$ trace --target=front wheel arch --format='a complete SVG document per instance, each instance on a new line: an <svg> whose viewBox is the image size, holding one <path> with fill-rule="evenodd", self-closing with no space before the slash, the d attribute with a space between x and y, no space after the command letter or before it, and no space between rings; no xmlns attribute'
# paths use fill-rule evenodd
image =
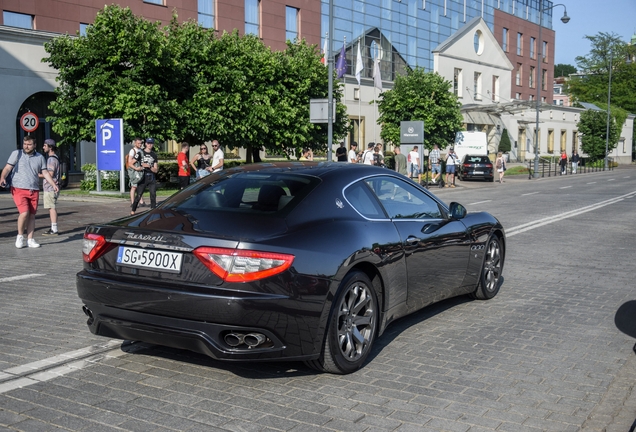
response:
<svg viewBox="0 0 636 432"><path fill-rule="evenodd" d="M476 289L472 294L473 298L484 300L488 300L494 298L497 294L503 281L502 271L503 272L505 253L505 244L502 237L495 233L489 237L486 243L486 250L479 277L479 281Z"/></svg>

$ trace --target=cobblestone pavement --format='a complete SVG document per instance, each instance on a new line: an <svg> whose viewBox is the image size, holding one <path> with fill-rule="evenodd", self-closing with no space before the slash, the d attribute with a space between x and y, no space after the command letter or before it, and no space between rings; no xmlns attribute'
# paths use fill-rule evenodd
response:
<svg viewBox="0 0 636 432"><path fill-rule="evenodd" d="M0 357L0 430L41 431L59 430L82 431L438 431L627 431L636 417L636 355L632 350L635 341L617 331L613 323L614 312L623 302L636 298L631 267L636 260L635 236L636 170L631 167L611 172L533 180L510 178L502 185L463 181L457 189L434 190L445 202L460 201L471 211L487 210L499 217L508 232L505 282L499 295L487 303L460 297L436 304L392 324L378 341L368 363L358 372L344 376L319 374L298 363L223 363L190 352L96 337L88 331L75 288L75 273L82 267L81 238L84 224L126 215L130 206L124 199L93 198L82 201L64 199L59 203L61 236L51 238L40 235L48 226L48 215L39 210L36 235L42 246L38 249L14 248L16 211L8 194L0 194Z"/></svg>

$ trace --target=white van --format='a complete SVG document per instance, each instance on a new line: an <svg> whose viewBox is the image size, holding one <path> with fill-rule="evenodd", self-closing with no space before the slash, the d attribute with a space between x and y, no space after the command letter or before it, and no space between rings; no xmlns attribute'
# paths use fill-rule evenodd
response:
<svg viewBox="0 0 636 432"><path fill-rule="evenodd" d="M456 133L454 145L454 150L458 157L460 162L466 154L475 155L488 155L488 142L486 133L477 131L461 131Z"/></svg>

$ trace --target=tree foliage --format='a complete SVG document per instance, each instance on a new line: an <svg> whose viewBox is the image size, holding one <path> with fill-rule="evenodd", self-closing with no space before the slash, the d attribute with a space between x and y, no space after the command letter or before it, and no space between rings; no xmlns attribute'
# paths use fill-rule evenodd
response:
<svg viewBox="0 0 636 432"><path fill-rule="evenodd" d="M603 159L606 154L607 118L607 111L587 110L582 112L578 126L579 133L582 133L582 150L593 160ZM610 112L610 117L609 140L607 143L609 152L616 148L626 114L624 111L618 114L622 117L622 122L615 114Z"/></svg>
<svg viewBox="0 0 636 432"><path fill-rule="evenodd" d="M305 40L295 44L289 43L285 51L273 52L254 35L239 36L237 31L216 36L214 30L204 29L195 22L178 23L176 15L165 28L134 15L129 9L113 5L105 7L87 29L85 37L60 36L45 45L49 57L44 59L59 71L57 97L51 107L55 115L51 118L54 130L63 137L63 142L74 143L80 140L95 140L94 120L101 118L124 118L124 139L129 140L136 136L152 136L161 140L171 139L196 143L217 139L227 148L244 147L250 150L252 146L262 147L271 153L298 154L302 147L325 150L327 142L327 125L309 123L309 102L311 98L328 98L328 71L320 62L320 54L316 46L307 45ZM345 106L341 104L342 88L336 85L334 92L337 114L333 130L336 141L345 136L348 125Z"/></svg>
<svg viewBox="0 0 636 432"><path fill-rule="evenodd" d="M511 149L511 141L508 132L508 130L504 128L503 131L500 142L499 141L498 151L504 152L502 153L509 152Z"/></svg>
<svg viewBox="0 0 636 432"><path fill-rule="evenodd" d="M454 141L455 133L461 129L463 121L460 111L460 104L456 96L451 90L451 83L436 73L427 73L420 66L408 71L406 76L398 76L395 81L393 89L382 93L378 107L380 114L378 121L382 126L381 138L386 142L390 142L396 145L400 145L400 121L424 121L425 147L431 150L436 143L442 150Z"/></svg>
<svg viewBox="0 0 636 432"><path fill-rule="evenodd" d="M568 84L568 91L574 102L590 102L602 107L607 105L610 64L612 69L611 84L611 105L618 107L629 112L636 112L636 63L626 63L627 56L636 54L636 46L631 46L624 42L617 34L601 32L594 36L586 36L592 46L590 53L586 56L580 56L576 58L577 63L583 74L572 77Z"/></svg>
<svg viewBox="0 0 636 432"><path fill-rule="evenodd" d="M555 64L554 67L554 77L566 77L577 72L577 70L575 66L568 64Z"/></svg>

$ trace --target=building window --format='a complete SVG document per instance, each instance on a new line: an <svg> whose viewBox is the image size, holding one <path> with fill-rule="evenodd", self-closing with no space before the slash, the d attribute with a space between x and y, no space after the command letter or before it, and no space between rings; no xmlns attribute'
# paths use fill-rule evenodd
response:
<svg viewBox="0 0 636 432"><path fill-rule="evenodd" d="M3 11L3 22L5 26L17 27L21 28L30 29L34 29L33 22L33 16L31 15L6 11Z"/></svg>
<svg viewBox="0 0 636 432"><path fill-rule="evenodd" d="M522 64L518 62L516 72L515 82L517 86L521 86L522 80Z"/></svg>
<svg viewBox="0 0 636 432"><path fill-rule="evenodd" d="M79 35L82 36L86 36L86 31L89 24L85 23L80 23L79 26Z"/></svg>
<svg viewBox="0 0 636 432"><path fill-rule="evenodd" d="M198 22L202 27L207 28L215 28L214 5L214 0L198 0Z"/></svg>
<svg viewBox="0 0 636 432"><path fill-rule="evenodd" d="M530 88L534 88L534 82L535 76L534 78L535 72L535 67L531 66L530 65L529 82L529 86Z"/></svg>
<svg viewBox="0 0 636 432"><path fill-rule="evenodd" d="M553 152L554 154L554 130L552 129L548 129L548 153L552 154Z"/></svg>
<svg viewBox="0 0 636 432"><path fill-rule="evenodd" d="M521 93L517 92L515 95L515 99L520 100L522 99L522 97Z"/></svg>
<svg viewBox="0 0 636 432"><path fill-rule="evenodd" d="M462 74L462 69L456 68L454 70L454 81L453 79L454 94L459 98L463 97L462 96L463 83Z"/></svg>
<svg viewBox="0 0 636 432"><path fill-rule="evenodd" d="M535 57L535 51L536 39L533 37L531 37L530 40L530 58L534 59Z"/></svg>
<svg viewBox="0 0 636 432"><path fill-rule="evenodd" d="M530 94L528 100L530 101L534 101L534 95L532 94Z"/></svg>
<svg viewBox="0 0 636 432"><path fill-rule="evenodd" d="M502 47L504 51L504 52L508 52L508 33L509 33L508 29L504 27L503 29L502 40Z"/></svg>
<svg viewBox="0 0 636 432"><path fill-rule="evenodd" d="M143 0L145 4L146 3L150 3L160 5L164 5L164 4L163 0Z"/></svg>
<svg viewBox="0 0 636 432"><path fill-rule="evenodd" d="M484 45L482 32L479 30L477 30L474 35L474 46L475 52L479 55L483 54Z"/></svg>
<svg viewBox="0 0 636 432"><path fill-rule="evenodd" d="M477 100L481 100L482 85L481 80L481 73L475 71L474 76L474 98Z"/></svg>
<svg viewBox="0 0 636 432"><path fill-rule="evenodd" d="M546 69L542 69L542 83L541 87L543 91L546 91L547 89L547 71Z"/></svg>
<svg viewBox="0 0 636 432"><path fill-rule="evenodd" d="M493 76L492 79L492 101L495 102L499 102L500 99L499 94L499 77L497 76Z"/></svg>
<svg viewBox="0 0 636 432"><path fill-rule="evenodd" d="M299 39L298 34L298 14L299 10L297 8L286 6L286 39L293 42Z"/></svg>
<svg viewBox="0 0 636 432"><path fill-rule="evenodd" d="M577 137L578 133L577 131L573 131L572 136L572 140L571 145L573 149L578 147L577 146L578 136ZM566 151L565 140L564 140L561 151L564 152Z"/></svg>
<svg viewBox="0 0 636 432"><path fill-rule="evenodd" d="M259 18L260 14L260 0L245 0L245 34L253 34L260 37L260 22Z"/></svg>
<svg viewBox="0 0 636 432"><path fill-rule="evenodd" d="M547 61L548 47L548 43L547 41L543 41L542 48L542 58L545 63Z"/></svg>
<svg viewBox="0 0 636 432"><path fill-rule="evenodd" d="M522 56L523 54L522 46L523 44L523 37L522 33L517 33L517 48L516 46L517 55Z"/></svg>

